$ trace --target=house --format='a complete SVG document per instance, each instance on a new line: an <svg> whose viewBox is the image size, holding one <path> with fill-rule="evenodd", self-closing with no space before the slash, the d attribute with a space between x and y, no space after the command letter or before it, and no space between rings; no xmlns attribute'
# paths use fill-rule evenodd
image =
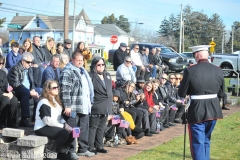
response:
<svg viewBox="0 0 240 160"><path fill-rule="evenodd" d="M128 43L128 37L127 33L122 30L118 27L113 24L93 24L83 9L79 14L75 16L75 34L74 38L75 46L79 41L83 41L90 49L94 53L104 56L104 50L106 52L110 49L114 48L118 48L119 44L122 42ZM53 37L56 43L63 42L64 36L64 16L45 16L41 15L31 16L20 16L16 14L11 21L10 24L15 24L22 27L19 28L21 29L11 28L8 27L9 33L9 41L15 41L19 42L21 46L23 42L26 38L33 39L34 36L40 36L41 40L41 44L44 45L48 37ZM69 16L69 28L68 35L69 39L72 39L73 25L73 16ZM111 44L110 39L112 35L118 35L118 42L114 45Z"/></svg>

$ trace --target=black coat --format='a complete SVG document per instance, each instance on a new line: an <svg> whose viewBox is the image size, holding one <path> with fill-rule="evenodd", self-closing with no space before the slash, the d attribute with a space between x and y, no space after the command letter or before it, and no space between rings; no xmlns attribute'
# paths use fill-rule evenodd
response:
<svg viewBox="0 0 240 160"><path fill-rule="evenodd" d="M47 63L49 63L50 62L53 55L51 52L51 50L50 52L45 44L42 48L42 49L45 54L46 59L45 57Z"/></svg>
<svg viewBox="0 0 240 160"><path fill-rule="evenodd" d="M45 53L42 49L41 47L38 47L34 44L32 44L33 48L33 52L32 53L34 58L33 61L34 64L38 64L38 65L44 62L44 63L47 62L46 59Z"/></svg>
<svg viewBox="0 0 240 160"><path fill-rule="evenodd" d="M119 66L124 63L124 60L127 55L127 52L126 51L122 51L120 48L120 47L114 52L113 59L113 65L115 72L117 70L118 66Z"/></svg>
<svg viewBox="0 0 240 160"><path fill-rule="evenodd" d="M157 60L156 56L151 53L148 55L149 64L156 65L158 64L158 60Z"/></svg>
<svg viewBox="0 0 240 160"><path fill-rule="evenodd" d="M8 74L8 81L11 87L15 90L21 87L24 87L24 85L22 84L24 76L24 68L22 64L22 61L19 61L18 63L11 68ZM31 67L28 69L28 73L30 84L30 90L32 89L36 89L35 88L34 82L32 69Z"/></svg>
<svg viewBox="0 0 240 160"><path fill-rule="evenodd" d="M8 82L6 73L4 73L6 72L0 69L0 95L4 94L2 93L7 93Z"/></svg>
<svg viewBox="0 0 240 160"><path fill-rule="evenodd" d="M222 111L220 105L219 98L222 98L224 95L224 79L222 70L220 68L209 63L208 60L202 60L197 64L190 67L184 72L183 79L180 84L178 91L178 93L180 97L184 97L187 95L201 95L216 94L219 96L218 97L210 99L201 99L195 100L197 99L192 99L190 105L188 109L188 122L191 123L198 123L203 121L221 118L223 118Z"/></svg>
<svg viewBox="0 0 240 160"><path fill-rule="evenodd" d="M72 49L64 48L63 51L64 53L68 54L70 60L72 57L72 52L73 54Z"/></svg>
<svg viewBox="0 0 240 160"><path fill-rule="evenodd" d="M125 88L121 88L119 89L120 93L120 101L119 99L120 108L124 108L135 107L139 105L140 104L142 103L140 101L136 101L136 98L134 93L127 93L125 90ZM124 103L127 101L129 101L129 104Z"/></svg>
<svg viewBox="0 0 240 160"><path fill-rule="evenodd" d="M90 72L89 75L92 79L92 81L94 89L94 102L92 106L91 113L92 114L111 114L112 112L112 99L113 95L112 92L112 88L110 84L112 83L111 77L109 73L107 73L107 72L103 74L105 83L105 86L98 75L98 74L94 72Z"/></svg>

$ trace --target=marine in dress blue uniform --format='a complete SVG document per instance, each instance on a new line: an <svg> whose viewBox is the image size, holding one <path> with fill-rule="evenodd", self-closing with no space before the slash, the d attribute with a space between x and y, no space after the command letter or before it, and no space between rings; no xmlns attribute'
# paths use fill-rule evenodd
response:
<svg viewBox="0 0 240 160"><path fill-rule="evenodd" d="M190 47L193 51L194 58L196 59L197 64L190 67L186 70L185 69L183 79L181 82L178 91L179 96L182 97L189 95L191 99L190 105L188 109L188 125L190 144L191 155L194 160L210 160L210 143L211 135L216 123L216 120L223 118L223 117L220 105L219 98L223 97L224 93L224 79L222 70L219 67L215 66L208 62L208 45L201 45L197 46Z"/></svg>

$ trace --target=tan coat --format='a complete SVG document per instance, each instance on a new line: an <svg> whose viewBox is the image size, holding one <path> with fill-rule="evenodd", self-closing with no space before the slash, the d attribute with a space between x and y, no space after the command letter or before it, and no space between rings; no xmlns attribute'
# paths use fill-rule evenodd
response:
<svg viewBox="0 0 240 160"><path fill-rule="evenodd" d="M92 52L91 54L90 50L83 50L81 53L83 54L84 60L84 68L89 71L90 70L88 66L87 61L92 59Z"/></svg>

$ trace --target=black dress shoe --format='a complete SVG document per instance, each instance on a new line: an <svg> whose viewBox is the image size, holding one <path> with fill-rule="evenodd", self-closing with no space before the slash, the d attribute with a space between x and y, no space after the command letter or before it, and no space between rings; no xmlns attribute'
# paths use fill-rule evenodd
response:
<svg viewBox="0 0 240 160"><path fill-rule="evenodd" d="M175 126L177 125L171 122L169 122L169 126Z"/></svg>
<svg viewBox="0 0 240 160"><path fill-rule="evenodd" d="M173 121L176 123L182 123L182 120L179 118L177 118Z"/></svg>
<svg viewBox="0 0 240 160"><path fill-rule="evenodd" d="M149 132L152 134L159 134L161 132L155 131L153 132Z"/></svg>
<svg viewBox="0 0 240 160"><path fill-rule="evenodd" d="M102 153L108 153L108 150L106 150L103 148L100 148L96 149L97 152Z"/></svg>
<svg viewBox="0 0 240 160"><path fill-rule="evenodd" d="M34 125L30 123L27 119L23 119L25 120L20 120L20 121L19 125L23 127L33 127Z"/></svg>
<svg viewBox="0 0 240 160"><path fill-rule="evenodd" d="M146 133L145 136L149 136L149 137L153 136L150 132L148 133Z"/></svg>
<svg viewBox="0 0 240 160"><path fill-rule="evenodd" d="M225 106L221 108L223 109L221 110L231 110Z"/></svg>
<svg viewBox="0 0 240 160"><path fill-rule="evenodd" d="M98 154L96 150L92 150L88 151L91 152L95 154L96 156Z"/></svg>

